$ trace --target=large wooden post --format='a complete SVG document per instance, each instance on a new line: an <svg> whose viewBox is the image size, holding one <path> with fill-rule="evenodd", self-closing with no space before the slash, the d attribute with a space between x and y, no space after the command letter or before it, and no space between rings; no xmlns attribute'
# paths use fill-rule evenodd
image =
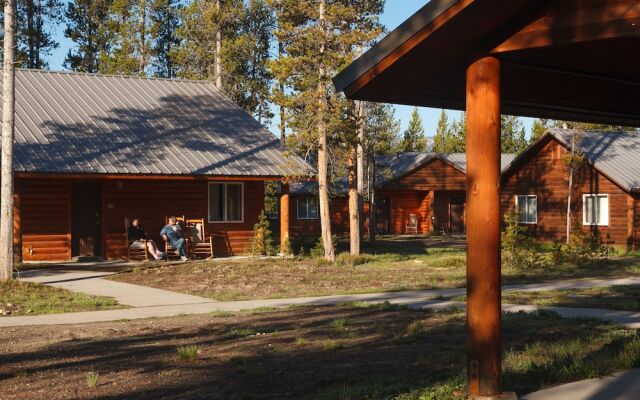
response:
<svg viewBox="0 0 640 400"><path fill-rule="evenodd" d="M500 63L496 58L488 57L475 61L467 70L466 104L467 116L467 283L468 379L470 399L501 399L501 309L500 209Z"/></svg>
<svg viewBox="0 0 640 400"><path fill-rule="evenodd" d="M289 205L290 201L289 196L289 185L284 182L281 183L280 202L280 248L281 254L286 255L289 253Z"/></svg>

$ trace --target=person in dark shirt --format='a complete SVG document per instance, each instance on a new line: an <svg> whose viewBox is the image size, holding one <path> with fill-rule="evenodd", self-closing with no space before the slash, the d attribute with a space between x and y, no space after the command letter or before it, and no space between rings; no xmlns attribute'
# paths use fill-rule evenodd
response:
<svg viewBox="0 0 640 400"><path fill-rule="evenodd" d="M161 230L160 234L164 239L166 241L170 243L172 247L176 249L177 253L183 261L187 261L188 259L186 254L184 234L181 226L177 222L176 217L172 216L168 218L169 223Z"/></svg>
<svg viewBox="0 0 640 400"><path fill-rule="evenodd" d="M148 239L143 227L139 218L134 218L131 222L131 224L128 228L128 239L131 244L130 247L137 249L144 249L144 240L147 240L147 248L150 254L158 261L163 259L164 253L160 251L154 241Z"/></svg>

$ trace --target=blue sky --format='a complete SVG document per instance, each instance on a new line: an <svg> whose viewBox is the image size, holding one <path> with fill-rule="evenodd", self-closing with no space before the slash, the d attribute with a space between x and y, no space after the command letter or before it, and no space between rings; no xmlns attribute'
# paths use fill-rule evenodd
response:
<svg viewBox="0 0 640 400"><path fill-rule="evenodd" d="M427 3L427 0L387 0L384 12L381 18L383 24L391 31ZM63 69L62 65L66 54L72 43L63 36L63 27L59 27L55 33L56 39L60 43L60 47L56 50L50 59L50 68L58 70ZM441 109L419 108L425 130L428 136L432 136L435 131L440 113ZM401 121L402 131L407 126L413 107L405 106L396 106L396 115ZM528 134L533 120L526 118L522 118ZM450 121L454 118L458 117L460 113L456 111L447 111ZM271 129L272 131L276 132L277 120L274 120Z"/></svg>

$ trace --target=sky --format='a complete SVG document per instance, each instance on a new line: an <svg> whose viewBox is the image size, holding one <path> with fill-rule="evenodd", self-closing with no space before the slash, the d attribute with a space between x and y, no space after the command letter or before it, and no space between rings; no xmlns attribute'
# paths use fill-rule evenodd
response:
<svg viewBox="0 0 640 400"><path fill-rule="evenodd" d="M428 2L427 0L386 0L385 9L381 17L381 21L388 31L391 31L412 15ZM63 27L59 26L55 33L56 39L60 44L50 58L50 68L56 70L62 70L65 56L68 50L72 46L72 42L65 38L63 32ZM441 110L440 109L426 108L420 107L419 112L427 136L434 136ZM401 122L401 132L405 130L408 124L413 108L410 106L396 106L396 116ZM528 118L522 118L524 125L529 136L531 125L533 120ZM278 121L276 116L272 122L270 129L274 134L279 135L277 128ZM449 121L459 117L460 112L447 110Z"/></svg>

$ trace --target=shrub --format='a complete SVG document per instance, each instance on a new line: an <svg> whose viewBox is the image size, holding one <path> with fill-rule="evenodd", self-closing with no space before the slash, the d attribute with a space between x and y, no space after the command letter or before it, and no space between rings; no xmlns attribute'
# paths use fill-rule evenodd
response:
<svg viewBox="0 0 640 400"><path fill-rule="evenodd" d="M95 372L91 371L93 372L88 372L86 376L86 386L89 388L94 388L98 385L100 377L99 373Z"/></svg>
<svg viewBox="0 0 640 400"><path fill-rule="evenodd" d="M351 324L351 320L347 318L339 318L334 320L333 320L331 325L335 330L339 331L343 331L345 330L347 326Z"/></svg>
<svg viewBox="0 0 640 400"><path fill-rule="evenodd" d="M504 267L516 270L542 268L547 266L548 262L540 253L537 243L531 238L526 235L527 229L519 223L520 215L516 209L510 208L503 217L505 227L501 235L502 249L502 259Z"/></svg>
<svg viewBox="0 0 640 400"><path fill-rule="evenodd" d="M262 210L259 216L258 222L254 225L252 242L251 245L251 255L256 256L264 255L271 256L277 253L273 241L269 222L265 214L264 210Z"/></svg>
<svg viewBox="0 0 640 400"><path fill-rule="evenodd" d="M186 346L178 346L177 349L178 359L185 361L196 361L197 357L200 352L199 346L195 345L190 345Z"/></svg>
<svg viewBox="0 0 640 400"><path fill-rule="evenodd" d="M565 263L570 263L578 265L582 265L587 264L592 261L606 259L615 255L615 248L605 243L599 230L585 231L579 221L576 220L573 225L571 238L568 245L555 243L553 250L552 255L554 263L560 264Z"/></svg>
<svg viewBox="0 0 640 400"><path fill-rule="evenodd" d="M416 320L412 322L407 326L407 335L413 337L422 335L424 332L424 326L423 322L419 320Z"/></svg>
<svg viewBox="0 0 640 400"><path fill-rule="evenodd" d="M324 245L322 239L323 238L319 238L315 245L310 251L310 256L313 257L324 257L325 253L324 252ZM334 249L338 248L337 247L337 238L334 234L334 236L332 236L332 240Z"/></svg>

